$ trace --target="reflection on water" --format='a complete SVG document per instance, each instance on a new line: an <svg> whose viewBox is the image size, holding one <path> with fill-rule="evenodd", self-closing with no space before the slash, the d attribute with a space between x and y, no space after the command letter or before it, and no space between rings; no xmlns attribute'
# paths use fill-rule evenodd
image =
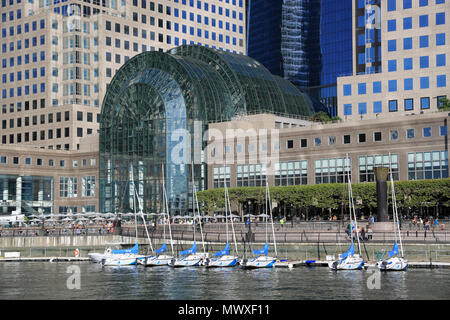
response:
<svg viewBox="0 0 450 320"><path fill-rule="evenodd" d="M245 270L238 268L184 268L176 269L165 267L145 268L141 266L111 267L103 267L98 264L78 263L81 288L70 290L67 286L67 280L71 274L67 273L68 263L17 262L19 263L0 263L0 299L105 299L192 300L250 300L343 299L347 300L368 299L448 299L450 284L450 269L410 269L406 272L383 273L371 270L332 271L324 267L316 267L310 268ZM380 289L370 290L367 284L369 277L375 273L379 277Z"/></svg>

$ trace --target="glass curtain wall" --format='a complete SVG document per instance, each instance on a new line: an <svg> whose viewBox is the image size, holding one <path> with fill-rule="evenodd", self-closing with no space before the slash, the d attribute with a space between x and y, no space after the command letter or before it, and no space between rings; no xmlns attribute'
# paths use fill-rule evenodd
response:
<svg viewBox="0 0 450 320"><path fill-rule="evenodd" d="M161 212L163 204L161 200L162 168L164 163L164 176L171 214L188 214L192 209L192 162L194 166L194 179L197 191L206 187L206 167L203 152L206 142L202 138L209 122L228 121L235 115L251 112L271 112L310 116L314 111L311 100L285 80L274 76L258 62L248 57L193 45L178 47L167 52L146 52L133 57L117 72L109 86L103 102L100 127L100 212L133 212L137 206L134 199L133 179L144 212Z"/></svg>

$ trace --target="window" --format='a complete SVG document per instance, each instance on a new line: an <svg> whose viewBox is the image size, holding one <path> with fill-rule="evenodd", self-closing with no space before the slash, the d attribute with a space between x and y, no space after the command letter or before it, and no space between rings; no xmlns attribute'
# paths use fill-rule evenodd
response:
<svg viewBox="0 0 450 320"><path fill-rule="evenodd" d="M437 87L446 87L446 76L445 74L443 75L437 75L436 78Z"/></svg>
<svg viewBox="0 0 450 320"><path fill-rule="evenodd" d="M446 64L446 54L437 54L436 57L436 66L438 67L447 65Z"/></svg>
<svg viewBox="0 0 450 320"><path fill-rule="evenodd" d="M358 83L358 93L359 95L363 95L366 94L366 83Z"/></svg>
<svg viewBox="0 0 450 320"><path fill-rule="evenodd" d="M299 161L293 161L287 162L275 163L274 181L276 186L296 185L307 184L307 171L308 167L307 164L307 160L303 160Z"/></svg>
<svg viewBox="0 0 450 320"><path fill-rule="evenodd" d="M344 135L343 138L343 144L350 144L351 142L351 136L349 135Z"/></svg>
<svg viewBox="0 0 450 320"><path fill-rule="evenodd" d="M423 15L419 16L419 27L427 27L428 25L428 15Z"/></svg>
<svg viewBox="0 0 450 320"><path fill-rule="evenodd" d="M396 20L394 19L390 19L392 20L388 20L387 27L388 32L396 31Z"/></svg>
<svg viewBox="0 0 450 320"><path fill-rule="evenodd" d="M388 60L388 72L393 72L397 71L397 60Z"/></svg>
<svg viewBox="0 0 450 320"><path fill-rule="evenodd" d="M421 48L425 48L429 47L429 36L427 35L423 35L425 36L420 36L419 39L419 47Z"/></svg>
<svg viewBox="0 0 450 320"><path fill-rule="evenodd" d="M329 136L328 139L328 145L335 145L336 143L336 136Z"/></svg>
<svg viewBox="0 0 450 320"><path fill-rule="evenodd" d="M95 196L95 176L83 176L82 179L82 197L91 197Z"/></svg>
<svg viewBox="0 0 450 320"><path fill-rule="evenodd" d="M403 28L404 30L411 29L412 29L412 17L406 17L404 18L403 19Z"/></svg>
<svg viewBox="0 0 450 320"><path fill-rule="evenodd" d="M74 198L78 196L77 191L77 177L60 177L60 197L65 198Z"/></svg>
<svg viewBox="0 0 450 320"><path fill-rule="evenodd" d="M412 129L407 129L406 131L406 135L407 139L411 139L415 138L415 129L411 128Z"/></svg>
<svg viewBox="0 0 450 320"><path fill-rule="evenodd" d="M351 175L351 159L347 158L332 158L328 159L321 159L315 160L315 184L332 183L342 183L348 181L348 175Z"/></svg>
<svg viewBox="0 0 450 320"><path fill-rule="evenodd" d="M351 96L351 84L347 84L343 85L343 95L346 96Z"/></svg>
<svg viewBox="0 0 450 320"><path fill-rule="evenodd" d="M388 40L388 50L389 52L393 52L397 50L396 47L396 40L394 39L392 40Z"/></svg>
<svg viewBox="0 0 450 320"><path fill-rule="evenodd" d="M352 105L350 104L344 104L344 115L347 116L352 115Z"/></svg>
<svg viewBox="0 0 450 320"><path fill-rule="evenodd" d="M294 144L293 140L287 140L286 144L286 148L288 149L292 149Z"/></svg>
<svg viewBox="0 0 450 320"><path fill-rule="evenodd" d="M397 100L389 100L389 112L394 112L398 111Z"/></svg>
<svg viewBox="0 0 450 320"><path fill-rule="evenodd" d="M397 80L388 80L388 88L389 92L396 92L397 90Z"/></svg>
<svg viewBox="0 0 450 320"><path fill-rule="evenodd" d="M306 148L307 146L307 139L301 139L300 142L300 147L302 148Z"/></svg>
<svg viewBox="0 0 450 320"><path fill-rule="evenodd" d="M420 89L425 89L429 88L429 77L420 77Z"/></svg>
<svg viewBox="0 0 450 320"><path fill-rule="evenodd" d="M394 129L393 129L391 130L390 131L390 139L391 141L395 141L398 140L398 135L399 137L398 130Z"/></svg>
<svg viewBox="0 0 450 320"><path fill-rule="evenodd" d="M262 164L251 164L247 165L238 165L236 168L236 179L238 188L239 187L256 186L264 186L266 179L266 166ZM223 186L223 181L222 184Z"/></svg>
<svg viewBox="0 0 450 320"><path fill-rule="evenodd" d="M448 178L448 151L434 151L430 152L424 152L408 153L408 180L436 179L444 178Z"/></svg>
<svg viewBox="0 0 450 320"><path fill-rule="evenodd" d="M413 58L404 58L403 63L404 61L404 70L412 70L413 68Z"/></svg>
<svg viewBox="0 0 450 320"><path fill-rule="evenodd" d="M410 111L414 109L413 103L413 99L405 99L404 102L404 110L406 111Z"/></svg>
<svg viewBox="0 0 450 320"><path fill-rule="evenodd" d="M440 34L436 34L436 46L438 46L445 45L446 41L445 40L445 33L438 33Z"/></svg>
<svg viewBox="0 0 450 320"><path fill-rule="evenodd" d="M404 89L405 91L412 90L413 90L413 78L407 78L405 79L404 80Z"/></svg>
<svg viewBox="0 0 450 320"><path fill-rule="evenodd" d="M403 49L406 50L412 49L412 37L407 37L409 38L404 38L403 41Z"/></svg>
<svg viewBox="0 0 450 320"><path fill-rule="evenodd" d="M316 137L315 139L314 137L314 145L317 146L321 146L321 139L320 137Z"/></svg>
<svg viewBox="0 0 450 320"><path fill-rule="evenodd" d="M358 143L362 143L366 142L366 135L365 133L361 133L359 134L358 135Z"/></svg>
<svg viewBox="0 0 450 320"><path fill-rule="evenodd" d="M429 109L430 107L430 98L428 97L421 97L420 102L421 100L421 109Z"/></svg>
<svg viewBox="0 0 450 320"><path fill-rule="evenodd" d="M374 101L373 104L373 113L375 114L382 113L382 102L380 101Z"/></svg>
<svg viewBox="0 0 450 320"><path fill-rule="evenodd" d="M428 68L429 66L429 56L421 56L420 59L420 68Z"/></svg>
<svg viewBox="0 0 450 320"><path fill-rule="evenodd" d="M412 8L412 0L403 0L403 9L408 9Z"/></svg>
<svg viewBox="0 0 450 320"><path fill-rule="evenodd" d="M440 136L447 136L447 126L440 126Z"/></svg>
<svg viewBox="0 0 450 320"><path fill-rule="evenodd" d="M440 12L442 13L436 13L436 25L441 25L445 24L445 12Z"/></svg>
<svg viewBox="0 0 450 320"><path fill-rule="evenodd" d="M231 176L230 171L230 167L228 166L223 166L221 167L214 167L213 170L213 174L214 188L223 188L224 186L224 182L226 182L228 188L230 185L230 178Z"/></svg>
<svg viewBox="0 0 450 320"><path fill-rule="evenodd" d="M387 10L390 11L395 11L396 9L396 0L388 0L387 3Z"/></svg>
<svg viewBox="0 0 450 320"><path fill-rule="evenodd" d="M358 114L363 115L363 114L367 114L367 105L364 101L364 103L359 103L358 106Z"/></svg>
<svg viewBox="0 0 450 320"><path fill-rule="evenodd" d="M423 137L431 137L431 127L424 127L423 130Z"/></svg>
<svg viewBox="0 0 450 320"><path fill-rule="evenodd" d="M386 154L382 155L377 155L359 156L359 174L360 182L371 182L375 181L375 177L373 168L375 167L384 166L388 167L392 170L392 174L393 180L399 180L399 159L398 154Z"/></svg>
<svg viewBox="0 0 450 320"><path fill-rule="evenodd" d="M375 81L377 82L373 82L373 93L381 93L382 91L381 85L381 81Z"/></svg>

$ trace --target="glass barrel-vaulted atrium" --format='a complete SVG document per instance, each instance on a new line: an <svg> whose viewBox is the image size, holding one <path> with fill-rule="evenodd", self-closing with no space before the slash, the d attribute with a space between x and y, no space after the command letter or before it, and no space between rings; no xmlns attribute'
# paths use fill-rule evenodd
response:
<svg viewBox="0 0 450 320"><path fill-rule="evenodd" d="M162 189L162 169L164 164L166 191L171 214L188 214L192 206L191 162L194 162L194 179L197 191L206 187L206 164L201 162L201 155L195 153L194 143L200 143L204 148L203 135L209 122L226 121L239 114L269 112L308 116L312 115L314 110L312 101L288 81L273 75L258 62L248 57L199 46L191 45L174 48L167 52L146 52L133 57L120 68L109 85L103 102L100 127L100 211L105 212L132 212L134 208L134 185L144 212L161 212L164 205L160 196ZM178 148L187 141L188 148Z"/></svg>

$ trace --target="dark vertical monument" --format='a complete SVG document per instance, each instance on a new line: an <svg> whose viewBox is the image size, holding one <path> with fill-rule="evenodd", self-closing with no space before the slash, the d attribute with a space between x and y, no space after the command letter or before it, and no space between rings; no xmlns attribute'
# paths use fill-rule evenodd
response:
<svg viewBox="0 0 450 320"><path fill-rule="evenodd" d="M387 179L389 168L387 167L374 167L374 172L376 179L377 204L377 222L388 222L388 206L387 183Z"/></svg>

